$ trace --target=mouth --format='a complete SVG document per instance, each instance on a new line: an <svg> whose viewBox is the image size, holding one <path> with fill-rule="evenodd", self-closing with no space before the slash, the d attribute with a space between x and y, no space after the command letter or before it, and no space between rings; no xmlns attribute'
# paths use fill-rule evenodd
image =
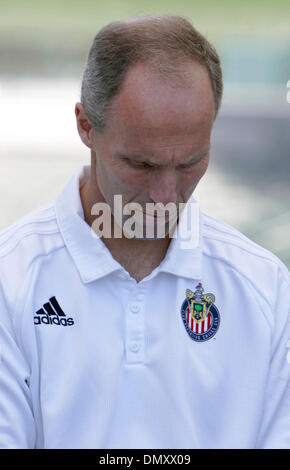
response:
<svg viewBox="0 0 290 470"><path fill-rule="evenodd" d="M179 212L177 207L176 211L172 211L167 209L162 211L161 209L156 210L151 210L151 207L148 211L148 207L142 207L142 210L135 210L135 214L140 223L143 219L143 223L148 224L157 224L155 223L168 224L168 223L172 224L176 223L179 217Z"/></svg>
<svg viewBox="0 0 290 470"><path fill-rule="evenodd" d="M171 221L176 220L176 215L174 214L175 215L170 214L167 212L161 215L159 214L154 213L154 214L143 211L143 217L144 217L149 221L168 223Z"/></svg>
<svg viewBox="0 0 290 470"><path fill-rule="evenodd" d="M150 213L144 211L143 214L149 217L157 219L161 219L168 218L168 214L163 215L159 215L155 213L154 214Z"/></svg>

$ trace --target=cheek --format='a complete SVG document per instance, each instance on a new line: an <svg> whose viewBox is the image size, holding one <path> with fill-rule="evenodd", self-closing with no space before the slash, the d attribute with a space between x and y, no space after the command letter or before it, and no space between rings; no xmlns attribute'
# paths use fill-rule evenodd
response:
<svg viewBox="0 0 290 470"><path fill-rule="evenodd" d="M205 173L208 167L209 163L209 155L208 155L200 161L197 165L195 169L195 180L198 182Z"/></svg>
<svg viewBox="0 0 290 470"><path fill-rule="evenodd" d="M113 164L108 167L100 165L98 173L99 173L98 178L100 188L101 187L103 195L105 195L107 200L113 198L113 195L122 195L124 202L130 200L148 188L148 177L143 174L138 174L125 167L124 169L124 165Z"/></svg>
<svg viewBox="0 0 290 470"><path fill-rule="evenodd" d="M117 168L114 173L114 177L115 183L119 185L121 189L129 194L137 195L147 190L149 182L148 173L140 171L135 171L126 167L122 166L122 168Z"/></svg>
<svg viewBox="0 0 290 470"><path fill-rule="evenodd" d="M208 167L209 163L209 157L201 161L197 168L196 173L196 180L197 178L198 182L205 173Z"/></svg>
<svg viewBox="0 0 290 470"><path fill-rule="evenodd" d="M192 169L192 171L185 173L182 174L179 180L179 184L181 189L181 193L183 194L190 195L194 190L200 180L205 173L208 167L209 160L208 159L202 161Z"/></svg>

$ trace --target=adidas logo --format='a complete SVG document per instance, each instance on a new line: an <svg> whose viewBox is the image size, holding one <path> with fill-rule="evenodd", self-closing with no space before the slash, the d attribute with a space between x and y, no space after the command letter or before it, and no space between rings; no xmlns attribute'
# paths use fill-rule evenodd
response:
<svg viewBox="0 0 290 470"><path fill-rule="evenodd" d="M68 326L74 325L74 320L71 318L66 318L66 316L55 297L54 296L49 299L49 302L45 303L42 308L36 311L36 316L34 316L34 325L38 325L42 323L45 324L50 324Z"/></svg>

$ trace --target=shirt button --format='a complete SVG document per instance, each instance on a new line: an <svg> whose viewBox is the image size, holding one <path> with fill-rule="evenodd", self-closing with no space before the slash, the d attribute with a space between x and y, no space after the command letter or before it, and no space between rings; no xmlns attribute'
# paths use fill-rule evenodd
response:
<svg viewBox="0 0 290 470"><path fill-rule="evenodd" d="M133 352L138 352L140 348L140 344L139 344L135 342L130 345L130 350Z"/></svg>
<svg viewBox="0 0 290 470"><path fill-rule="evenodd" d="M138 313L140 310L140 306L137 304L132 304L130 308L133 313Z"/></svg>

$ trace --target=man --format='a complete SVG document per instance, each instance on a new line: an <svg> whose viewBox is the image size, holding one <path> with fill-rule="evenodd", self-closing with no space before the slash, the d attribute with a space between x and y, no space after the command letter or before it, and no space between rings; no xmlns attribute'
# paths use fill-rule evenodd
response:
<svg viewBox="0 0 290 470"><path fill-rule="evenodd" d="M83 168L74 176L54 203L39 209L2 233L0 246L1 364L0 387L0 447L5 448L286 448L290 446L289 331L290 283L288 270L275 256L258 246L234 229L197 210L197 204L191 195L208 167L211 131L221 102L222 77L219 59L215 49L185 19L178 17L144 17L110 24L98 33L92 45L83 79L81 102L76 104L75 111L79 135L91 152L91 165ZM191 244L186 245L183 234L190 213ZM175 222L165 209L169 203L177 208ZM131 203L135 208L135 219L129 220ZM165 236L157 236L161 220ZM116 208L116 195L121 204Z"/></svg>

